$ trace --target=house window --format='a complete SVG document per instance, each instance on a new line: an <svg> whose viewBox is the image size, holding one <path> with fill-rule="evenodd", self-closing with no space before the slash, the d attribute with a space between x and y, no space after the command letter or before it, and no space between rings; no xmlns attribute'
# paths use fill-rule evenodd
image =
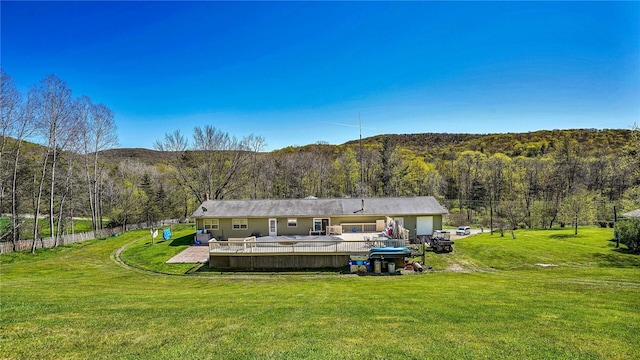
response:
<svg viewBox="0 0 640 360"><path fill-rule="evenodd" d="M297 227L297 218L289 218L287 222L287 226L290 227Z"/></svg>
<svg viewBox="0 0 640 360"><path fill-rule="evenodd" d="M233 230L241 230L248 229L248 219L232 219L232 226Z"/></svg>
<svg viewBox="0 0 640 360"><path fill-rule="evenodd" d="M219 220L217 219L204 219L203 222L203 226L205 230L218 230L219 228Z"/></svg>
<svg viewBox="0 0 640 360"><path fill-rule="evenodd" d="M325 231L326 229L330 224L330 220L326 218L314 218L313 221L313 231Z"/></svg>

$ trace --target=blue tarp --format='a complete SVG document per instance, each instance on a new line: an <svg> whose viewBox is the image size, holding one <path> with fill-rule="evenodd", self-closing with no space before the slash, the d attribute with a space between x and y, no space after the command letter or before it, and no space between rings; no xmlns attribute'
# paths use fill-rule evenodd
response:
<svg viewBox="0 0 640 360"><path fill-rule="evenodd" d="M170 229L166 229L164 230L163 231L163 240L169 240L171 237L171 231Z"/></svg>

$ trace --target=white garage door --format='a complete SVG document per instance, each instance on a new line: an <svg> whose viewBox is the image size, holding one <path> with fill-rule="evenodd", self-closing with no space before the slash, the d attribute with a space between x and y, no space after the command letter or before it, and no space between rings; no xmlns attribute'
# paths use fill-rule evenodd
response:
<svg viewBox="0 0 640 360"><path fill-rule="evenodd" d="M418 236L423 235L432 235L433 231L433 217L431 216L425 216L423 217L417 217L417 234Z"/></svg>

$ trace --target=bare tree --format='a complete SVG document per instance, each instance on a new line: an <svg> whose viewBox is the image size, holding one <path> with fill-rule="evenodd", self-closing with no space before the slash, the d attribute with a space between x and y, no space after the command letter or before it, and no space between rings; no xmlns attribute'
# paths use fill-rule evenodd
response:
<svg viewBox="0 0 640 360"><path fill-rule="evenodd" d="M84 155L85 176L88 194L89 205L92 217L93 230L96 231L102 228L102 218L100 210L99 188L103 173L103 169L99 167L99 155L101 151L117 146L118 142L113 112L103 104L93 104L89 98L85 96L79 99L78 105L81 124L82 144L82 151Z"/></svg>
<svg viewBox="0 0 640 360"><path fill-rule="evenodd" d="M252 186L251 193L251 199L258 199L257 189L258 189L260 167L262 164L258 160L258 155L265 149L267 144L265 139L261 136L256 136L252 134L244 139L246 145L252 156L251 175Z"/></svg>
<svg viewBox="0 0 640 360"><path fill-rule="evenodd" d="M118 164L117 176L120 182L116 188L116 203L112 210L111 215L113 220L122 224L124 231L127 231L127 225L137 220L140 220L140 216L144 199L144 194L140 188L140 183L146 169L144 165L136 161L126 160Z"/></svg>
<svg viewBox="0 0 640 360"><path fill-rule="evenodd" d="M15 249L20 234L19 230L18 195L17 187L18 181L18 170L21 146L24 138L30 135L34 128L30 121L30 117L26 115L22 98L10 76L0 69L1 78L0 111L1 112L2 142L0 154L0 160L6 152L6 139L11 136L14 140L13 145L13 161L11 181L12 242Z"/></svg>
<svg viewBox="0 0 640 360"><path fill-rule="evenodd" d="M482 163L486 166L484 173L486 179L485 179L489 192L490 220L490 229L492 235L493 233L493 219L494 213L499 207L503 192L505 191L506 173L511 164L511 159L505 155L500 153L496 153Z"/></svg>
<svg viewBox="0 0 640 360"><path fill-rule="evenodd" d="M229 195L236 194L247 184L249 177L247 173L251 155L247 138L240 140L210 125L194 128L193 139L189 150L187 150L188 141L177 131L171 134L166 134L164 141L156 141L154 147L159 150L166 151L176 151L182 157L174 163L181 184L189 189L199 202L203 202L205 194L209 194L214 199L223 199Z"/></svg>
<svg viewBox="0 0 640 360"><path fill-rule="evenodd" d="M36 128L47 143L47 149L42 162L41 175L38 181L34 215L34 244L31 251L35 253L35 246L38 235L38 219L40 215L41 200L46 179L47 170L50 166L49 219L51 236L54 236L54 200L56 177L56 170L59 154L77 134L78 126L78 117L75 111L75 104L71 90L64 81L52 74L43 79L38 87L33 87L29 94L28 107Z"/></svg>
<svg viewBox="0 0 640 360"><path fill-rule="evenodd" d="M207 124L204 128L197 127L194 129L193 142L193 150L203 155L204 162L200 168L200 174L206 185L205 191L210 194L213 199L221 199L241 188L248 179L242 176L242 171L246 169L250 156L246 142L246 138L240 141L236 137L215 128ZM199 194L196 197L203 195Z"/></svg>
<svg viewBox="0 0 640 360"><path fill-rule="evenodd" d="M463 212L463 204L465 205L467 213L467 221L471 223L472 219L471 212L479 205L475 202L479 198L478 194L482 190L478 188L482 178L482 169L481 164L486 158L485 154L475 151L464 151L458 155L455 161L455 170L458 189L458 197L460 212Z"/></svg>
<svg viewBox="0 0 640 360"><path fill-rule="evenodd" d="M13 136L21 116L21 97L11 77L0 67L0 146L0 212L4 211L4 203L5 183L8 179L8 172L9 166L3 162L3 156L6 152L8 140L9 137Z"/></svg>
<svg viewBox="0 0 640 360"><path fill-rule="evenodd" d="M189 144L188 140L180 133L180 130L177 130L172 133L165 134L165 138L162 140L156 140L153 145L155 149L159 151L174 152L180 154L189 148Z"/></svg>
<svg viewBox="0 0 640 360"><path fill-rule="evenodd" d="M61 165L66 165L66 171L64 171L62 180L63 186L59 187L59 197L57 202L58 208L55 224L54 246L59 246L59 240L63 232L64 226L63 226L65 218L69 218L72 225L72 233L73 231L73 208L70 201L67 200L72 198L72 191L75 184L75 166L78 161L78 154L82 146L79 137L71 137L76 141L72 141L68 146L68 151L62 154L61 159ZM65 217L65 206L69 203L67 216Z"/></svg>

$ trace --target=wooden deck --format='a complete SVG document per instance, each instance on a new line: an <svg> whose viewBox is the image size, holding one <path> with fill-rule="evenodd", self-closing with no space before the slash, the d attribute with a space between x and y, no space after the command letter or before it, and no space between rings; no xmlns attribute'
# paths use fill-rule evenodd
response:
<svg viewBox="0 0 640 360"><path fill-rule="evenodd" d="M351 255L361 255L368 254L371 248L387 246L407 246L404 240L381 238L359 234L360 240L347 240L343 237L314 237L310 238L305 236L295 237L279 237L267 239L261 238L250 238L232 241L217 241L213 240L209 242L209 267L229 269L293 269L316 268L339 268L347 265Z"/></svg>

